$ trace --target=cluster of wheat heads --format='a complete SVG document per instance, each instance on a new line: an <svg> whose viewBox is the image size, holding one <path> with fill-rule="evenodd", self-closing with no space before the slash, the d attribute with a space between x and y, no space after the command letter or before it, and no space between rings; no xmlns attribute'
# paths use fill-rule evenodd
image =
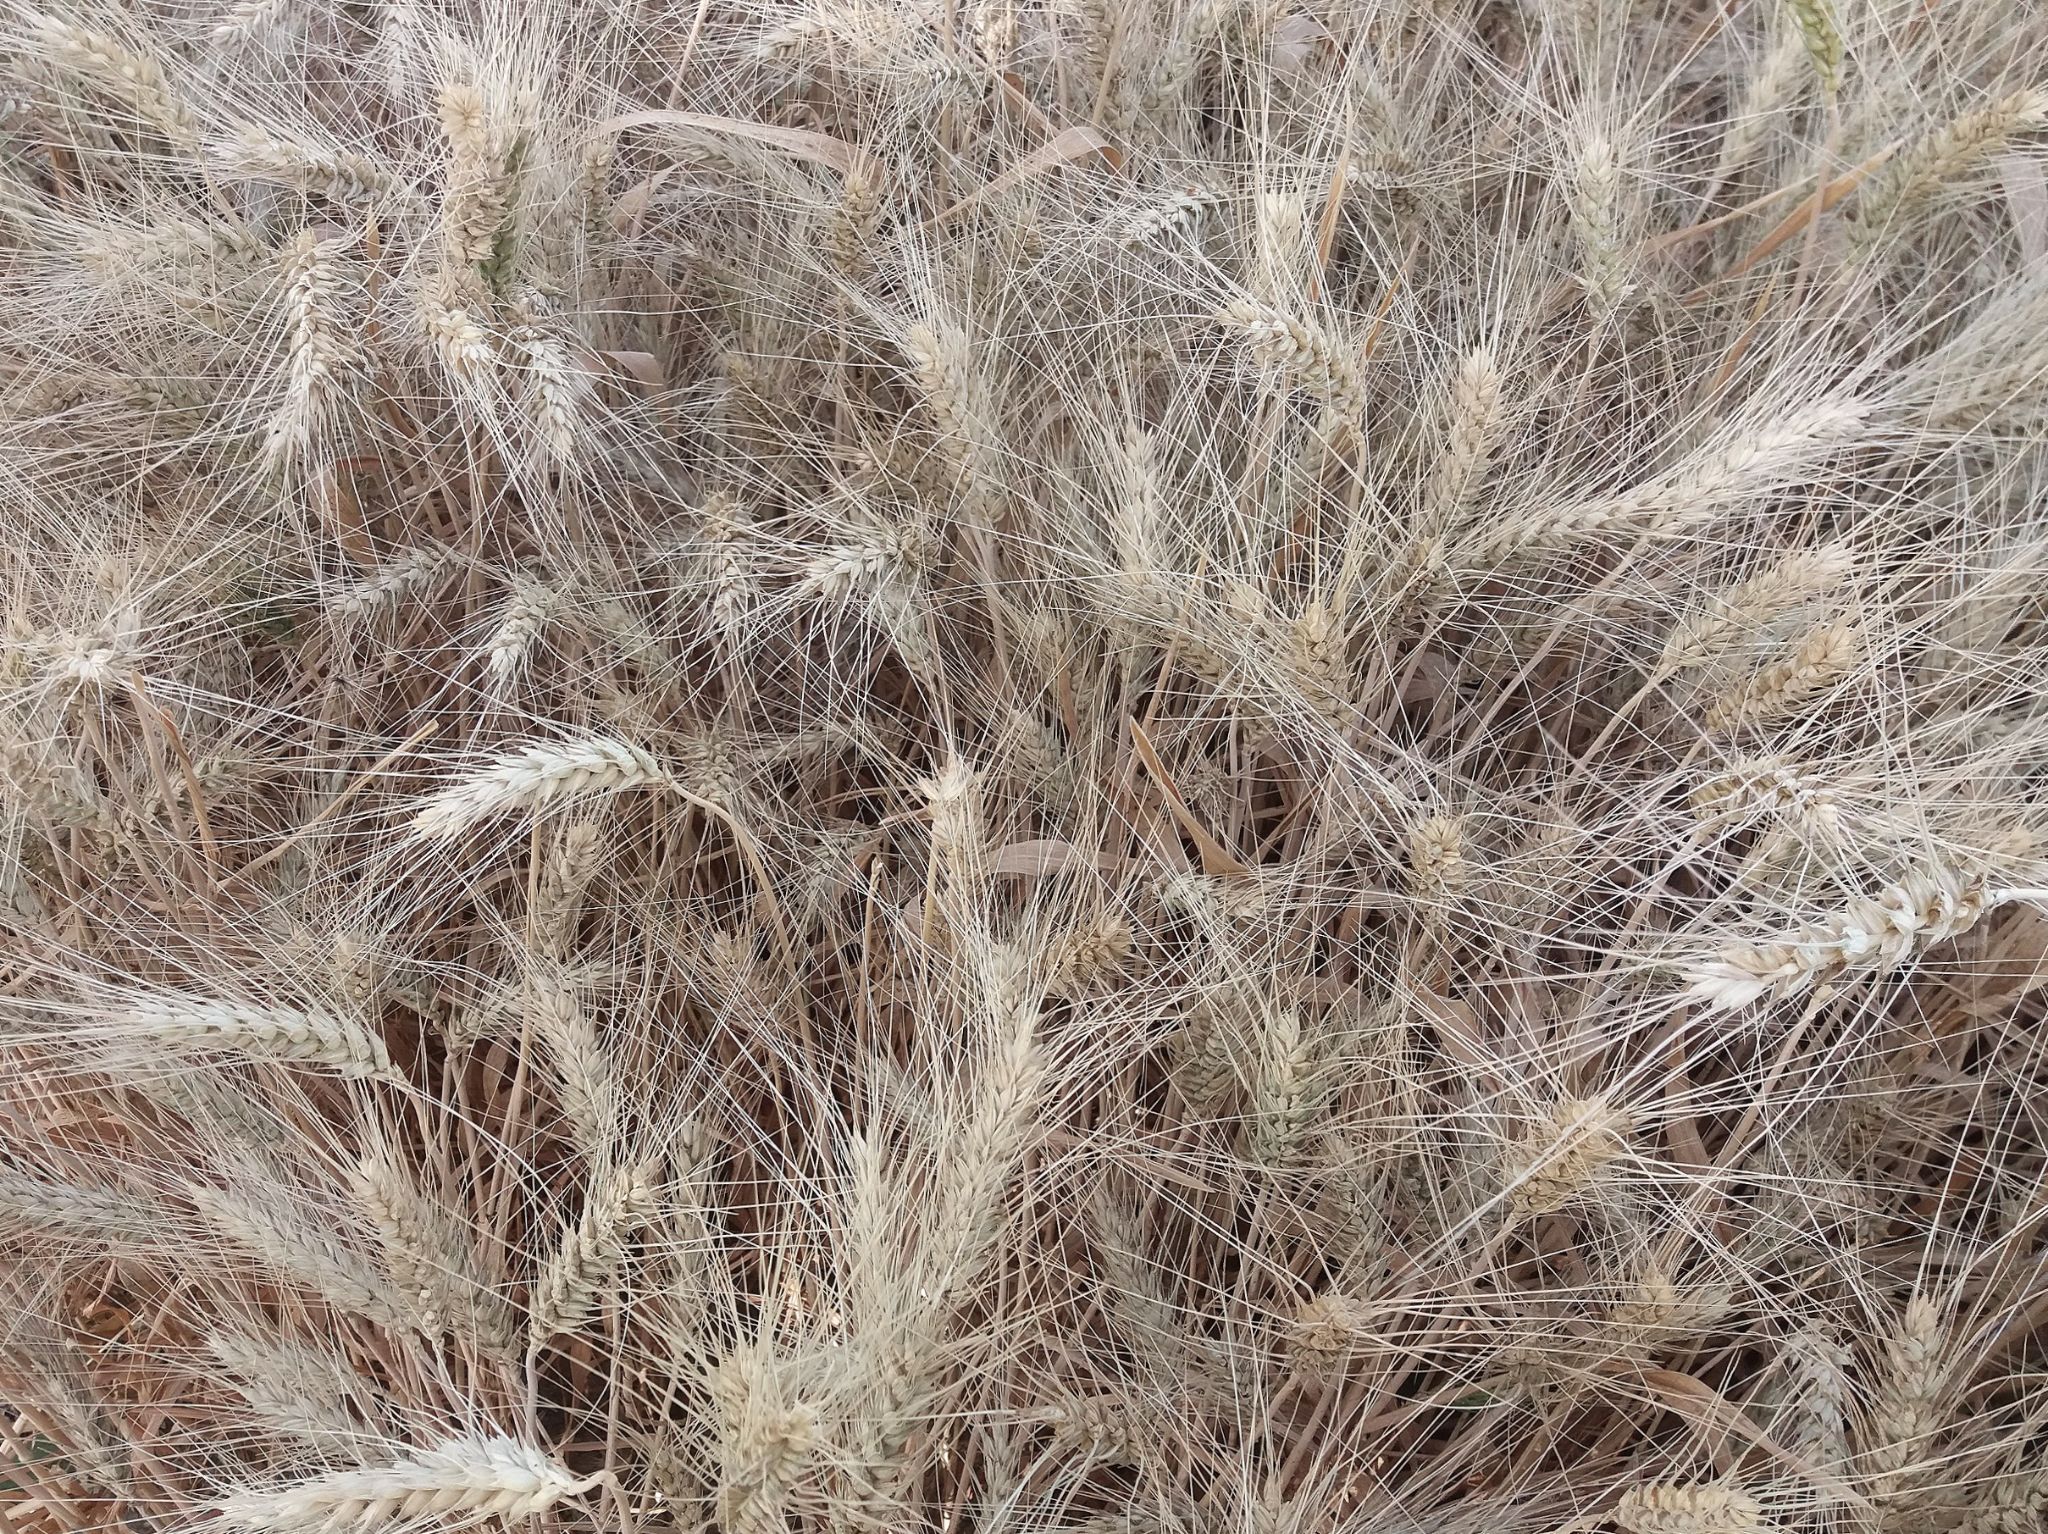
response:
<svg viewBox="0 0 2048 1534"><path fill-rule="evenodd" d="M2039 775L2048 734L2048 19L2010 0L433 0L56 0L0 8L0 531L0 1514L32 1534L545 1526L610 1534L961 1531L2028 1534L2048 1494L2048 1207Z"/></svg>

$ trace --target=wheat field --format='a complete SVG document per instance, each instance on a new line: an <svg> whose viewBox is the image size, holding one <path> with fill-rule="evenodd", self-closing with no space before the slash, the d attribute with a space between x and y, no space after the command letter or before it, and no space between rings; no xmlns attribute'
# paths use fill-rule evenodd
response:
<svg viewBox="0 0 2048 1534"><path fill-rule="evenodd" d="M2036 1534L2048 1502L2048 13L2010 0L807 0L3 0L0 34L0 1526L14 1534L371 1534L480 1527L617 1534Z"/></svg>

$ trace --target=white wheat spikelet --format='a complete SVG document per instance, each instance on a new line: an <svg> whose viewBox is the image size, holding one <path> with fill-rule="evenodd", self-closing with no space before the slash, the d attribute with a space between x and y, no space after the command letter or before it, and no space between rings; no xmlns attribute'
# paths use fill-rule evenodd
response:
<svg viewBox="0 0 2048 1534"><path fill-rule="evenodd" d="M249 1530L369 1530L395 1521L436 1519L442 1527L459 1527L489 1518L514 1522L538 1516L565 1498L591 1490L602 1478L579 1478L538 1450L506 1436L454 1438L379 1465L331 1472L277 1488L236 1490L219 1499L213 1507L224 1523Z"/></svg>
<svg viewBox="0 0 2048 1534"><path fill-rule="evenodd" d="M537 1346L552 1336L578 1328L593 1316L608 1294L632 1237L654 1212L654 1196L645 1167L620 1169L593 1191L578 1222L566 1232L561 1245L540 1274L529 1303L531 1344Z"/></svg>
<svg viewBox="0 0 2048 1534"><path fill-rule="evenodd" d="M361 352L349 338L347 319L340 313L334 268L343 242L317 239L307 231L295 243L285 264L287 312L289 323L286 399L269 426L269 452L281 458L304 452L317 434L330 423L335 409L350 387L350 373L361 364Z"/></svg>
<svg viewBox="0 0 2048 1534"><path fill-rule="evenodd" d="M646 750L614 737L592 736L555 743L539 743L505 755L481 771L459 780L420 805L409 822L414 835L425 840L444 840L492 817L515 810L538 809L572 796L595 792L616 792L636 787L672 785L672 778Z"/></svg>
<svg viewBox="0 0 2048 1534"><path fill-rule="evenodd" d="M1982 880L1942 865L1916 868L1875 895L1856 899L1845 911L1777 942L1732 945L1687 969L1688 998L1716 1010L1735 1009L1769 995L1789 996L1819 981L1846 973L1879 973L1907 962L1926 950L1970 930L1994 904L1999 893L1988 890Z"/></svg>
<svg viewBox="0 0 2048 1534"><path fill-rule="evenodd" d="M109 1019L124 1031L171 1045L228 1051L253 1058L323 1064L351 1077L392 1077L393 1065L382 1039L355 1021L327 1013L277 1006L260 1006L227 999L176 992L135 993L109 1003Z"/></svg>

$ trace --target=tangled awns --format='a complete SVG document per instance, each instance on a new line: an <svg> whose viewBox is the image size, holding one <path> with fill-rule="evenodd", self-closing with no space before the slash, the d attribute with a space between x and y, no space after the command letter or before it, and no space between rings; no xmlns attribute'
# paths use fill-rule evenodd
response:
<svg viewBox="0 0 2048 1534"><path fill-rule="evenodd" d="M0 0L0 1531L24 1534L2041 1534L2048 1479L2048 10L2008 0L404 0Z"/></svg>

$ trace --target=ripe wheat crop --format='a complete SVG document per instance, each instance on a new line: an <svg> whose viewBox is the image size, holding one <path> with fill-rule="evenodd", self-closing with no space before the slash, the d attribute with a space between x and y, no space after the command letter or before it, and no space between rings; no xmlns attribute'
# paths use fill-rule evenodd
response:
<svg viewBox="0 0 2048 1534"><path fill-rule="evenodd" d="M0 0L0 1527L29 1534L539 1529L574 1534L2032 1534L2048 1492L2048 11L2010 0Z"/></svg>

